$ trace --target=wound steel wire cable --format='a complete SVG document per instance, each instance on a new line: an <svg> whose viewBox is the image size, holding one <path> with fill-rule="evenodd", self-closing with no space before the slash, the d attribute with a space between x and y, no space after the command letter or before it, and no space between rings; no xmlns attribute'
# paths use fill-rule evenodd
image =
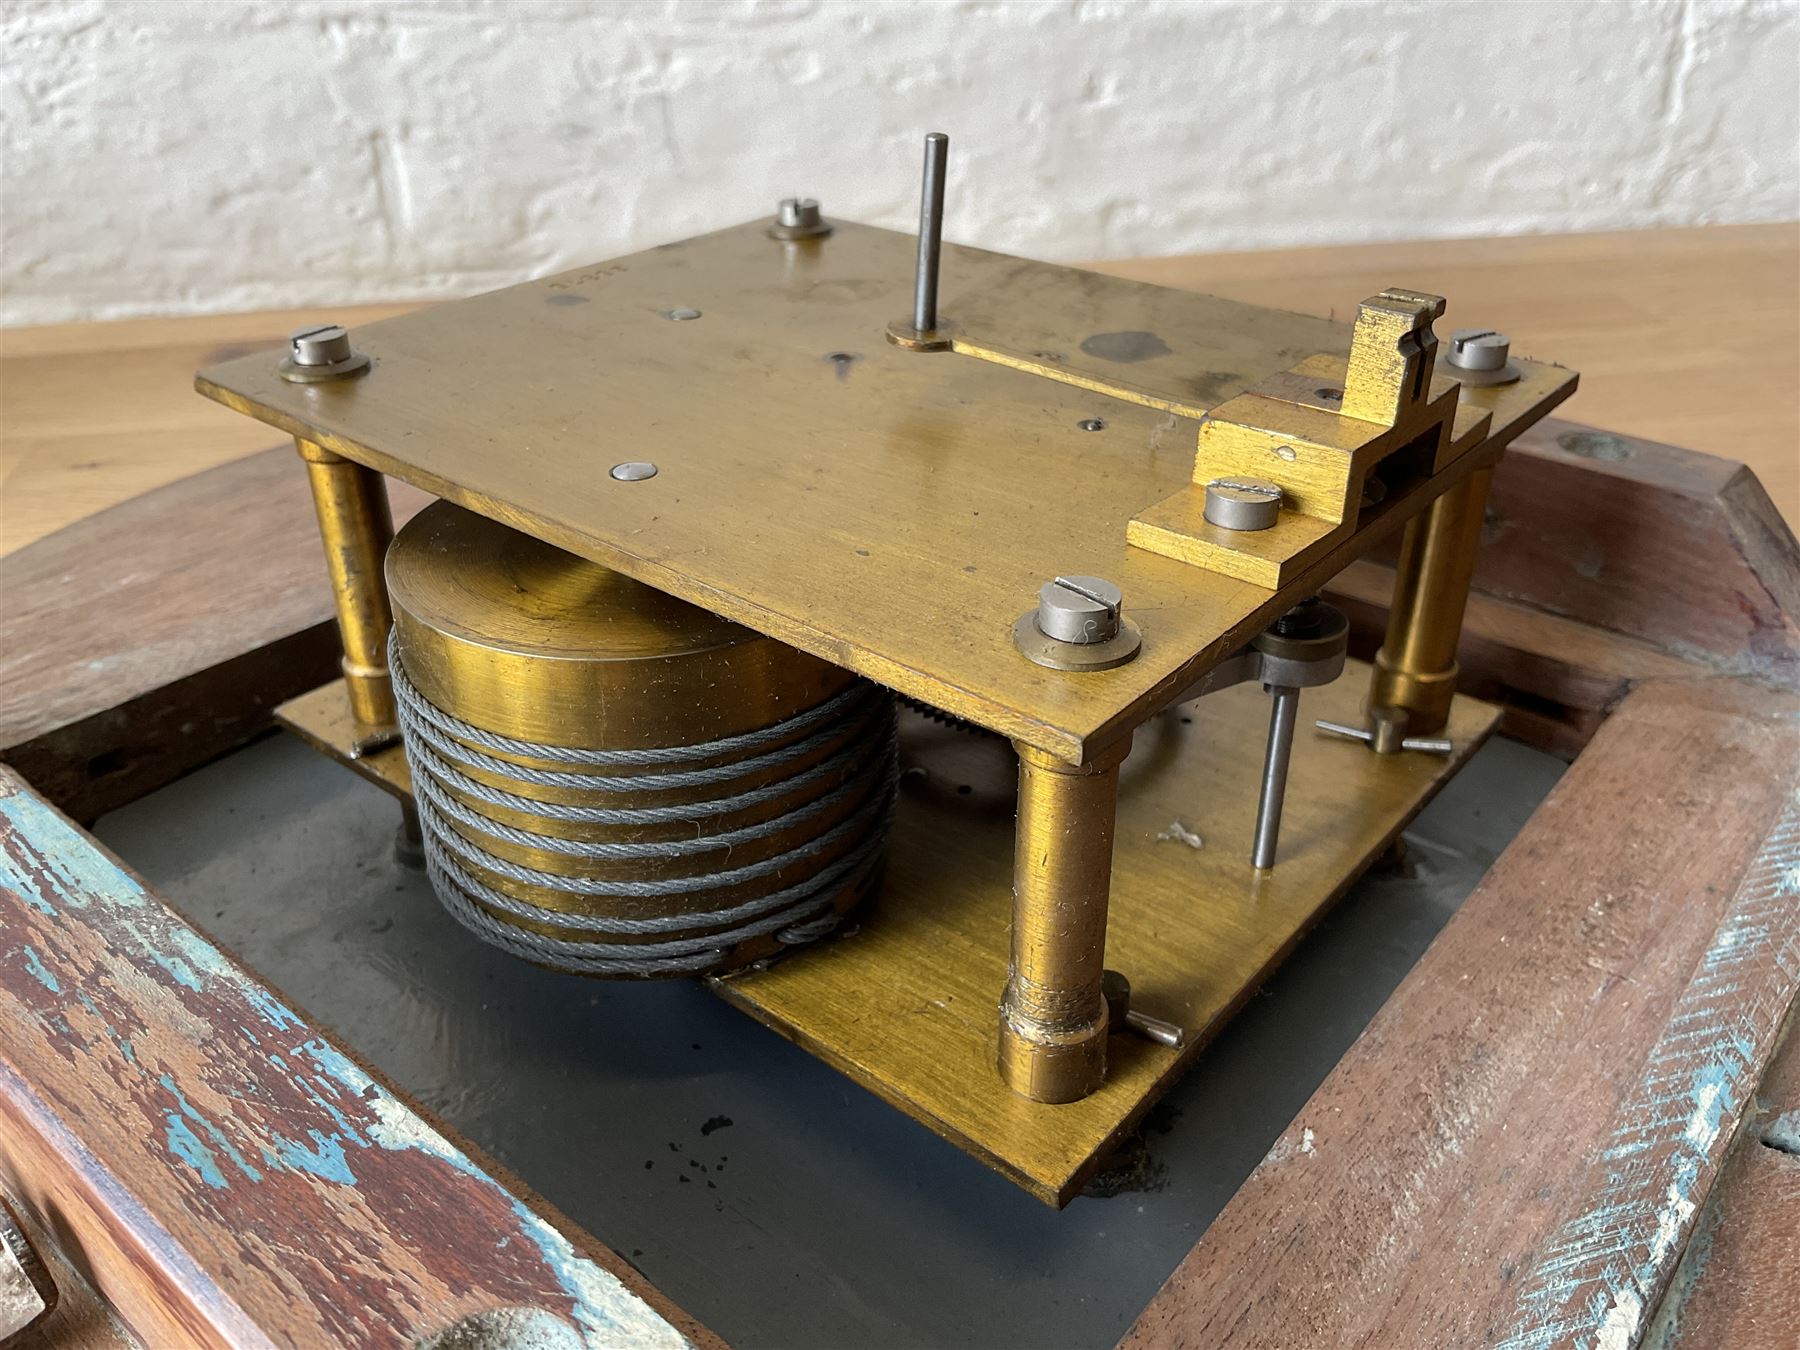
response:
<svg viewBox="0 0 1800 1350"><path fill-rule="evenodd" d="M647 751L571 751L484 731L431 704L408 678L396 641L390 644L390 668L415 786L429 879L451 916L479 937L525 959L564 970L603 975L679 974L710 969L741 942L771 934L788 943L810 942L835 926L834 898L863 884L880 864L899 779L897 740L892 698L864 683L774 726L708 743ZM610 880L542 871L498 856L458 831L456 824L494 840L577 860L660 860L740 846L829 814L849 801L857 804L841 821L770 858L695 876L644 880ZM622 825L657 823L741 810L835 777L843 780L788 812L737 830L687 839L606 843L558 838L496 821L453 795L547 819ZM833 741L844 742L825 759L795 775L724 797L675 806L607 808L543 802L472 779L450 761L521 784L639 791L740 779L812 754ZM562 911L507 894L470 870L573 897L656 901L698 896L772 876L841 848L848 839L851 847L799 882L724 908L637 917ZM704 769L611 778L531 769L470 749L464 737L498 751L566 763L672 765L775 746L775 750ZM552 936L508 923L501 917L569 932L651 936L707 928L703 933L648 942L608 943Z"/></svg>
<svg viewBox="0 0 1800 1350"><path fill-rule="evenodd" d="M612 777L522 765L475 750L441 729L442 724L470 727L424 699L403 672L395 643L390 643L389 667L409 744L416 740L431 747L440 756L461 766L531 785L591 791L643 792L712 785L801 760L845 733L840 719L800 741L792 741L753 757L692 770ZM892 698L864 682L830 701L840 715L865 707L880 707ZM784 737L772 734L791 724L780 723L754 734L779 743ZM691 747L709 756L717 753L722 741ZM516 746L533 744L508 737L503 739ZM529 751L511 751L528 756Z"/></svg>

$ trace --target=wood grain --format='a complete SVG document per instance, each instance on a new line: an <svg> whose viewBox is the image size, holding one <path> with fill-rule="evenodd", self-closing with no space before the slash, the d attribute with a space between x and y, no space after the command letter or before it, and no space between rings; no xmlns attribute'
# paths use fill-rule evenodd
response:
<svg viewBox="0 0 1800 1350"><path fill-rule="evenodd" d="M714 1342L619 1259L584 1235L534 1211L477 1155L420 1115L137 882L114 859L6 772L0 774L0 1047L0 1153L27 1206L88 1264L96 1286L135 1333L154 1345L342 1344L411 1346L472 1315L503 1308L530 1309L580 1343L672 1346Z"/></svg>
<svg viewBox="0 0 1800 1350"><path fill-rule="evenodd" d="M235 417L192 394L192 373L205 362L251 351L274 350L292 328L320 317L316 311L269 312L0 330L0 557L71 523L195 473L281 443L280 436ZM346 323L366 323L404 311L408 306L347 307L332 314Z"/></svg>
<svg viewBox="0 0 1800 1350"><path fill-rule="evenodd" d="M1637 1344L1675 1265L1800 981L1800 894L1788 883L1800 857L1800 699L1744 681L1648 682L1628 697L1128 1333L1125 1347L1345 1345L1590 1344L1610 1324L1619 1347Z"/></svg>
<svg viewBox="0 0 1800 1350"><path fill-rule="evenodd" d="M0 559L0 756L69 813L86 820L142 795L267 728L274 703L333 676L339 657L333 607L303 468L293 450L278 447L177 482L77 523ZM428 499L404 485L391 486L396 518L406 519Z"/></svg>
<svg viewBox="0 0 1800 1350"><path fill-rule="evenodd" d="M1495 475L1474 583L1480 591L1549 612L1574 615L1594 627L1638 638L1667 651L1698 657L1720 670L1792 685L1800 678L1800 550L1756 479L1741 464L1634 437L1622 437L1553 419L1524 433Z"/></svg>

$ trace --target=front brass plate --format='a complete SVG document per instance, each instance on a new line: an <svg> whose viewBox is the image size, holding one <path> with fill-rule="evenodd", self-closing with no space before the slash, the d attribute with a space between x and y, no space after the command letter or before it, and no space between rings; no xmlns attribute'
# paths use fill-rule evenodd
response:
<svg viewBox="0 0 1800 1350"><path fill-rule="evenodd" d="M942 312L984 356L906 351L886 340L888 323L909 309L913 237L840 222L830 238L793 243L771 240L760 222L367 326L353 336L376 366L357 380L301 387L284 382L265 353L203 371L198 388L232 407L970 720L1071 760L1121 733L1374 542L1359 536L1275 592L1127 544L1127 521L1190 482L1199 425L1187 416L1319 351L1346 352L1346 326L966 248L945 248ZM1053 671L1026 660L1012 645L1013 624L1047 578L1098 574L1120 585L1144 646L1130 664L1097 674ZM1482 394L1520 402L1514 426L1547 410L1574 383L1571 375L1546 395L1530 382ZM621 483L608 470L622 461L654 461L655 477ZM1425 504L1423 492L1389 502L1388 527Z"/></svg>
<svg viewBox="0 0 1800 1350"><path fill-rule="evenodd" d="M1259 876L1248 861L1269 701L1255 685L1232 688L1143 725L1121 774L1106 963L1131 979L1134 1005L1186 1028L1187 1044L1176 1052L1129 1034L1110 1037L1108 1080L1096 1095L1066 1106L1037 1105L1006 1090L995 1071L997 1004L1007 972L1017 758L1007 743L907 714L902 719L903 779L885 883L877 900L860 912L858 931L763 970L713 980L724 997L1048 1202L1060 1206L1076 1195L1116 1139L1148 1109L1316 919L1380 853L1490 733L1499 714L1490 704L1459 696L1446 732L1457 748L1450 758L1415 753L1382 758L1359 744L1310 731L1315 717L1357 723L1370 668L1352 660L1336 683L1303 694L1276 868ZM340 683L284 704L278 715L313 743L344 759L350 724ZM409 789L403 753L396 747L359 761L359 771L402 795Z"/></svg>

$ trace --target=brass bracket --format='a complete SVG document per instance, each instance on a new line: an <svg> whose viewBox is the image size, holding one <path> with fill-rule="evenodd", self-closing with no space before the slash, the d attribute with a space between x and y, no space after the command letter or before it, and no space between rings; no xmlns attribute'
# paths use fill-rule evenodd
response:
<svg viewBox="0 0 1800 1350"><path fill-rule="evenodd" d="M1433 477L1487 437L1490 414L1460 406L1457 382L1435 376L1436 339L1430 327L1446 306L1443 298L1392 288L1362 303L1347 360L1319 355L1269 378L1211 411L1201 424L1192 484L1139 513L1126 526L1130 544L1271 589L1282 587L1316 558L1356 532L1364 513L1412 482ZM1232 530L1205 519L1206 484L1236 477L1270 480L1282 489L1283 502L1275 526L1257 531Z"/></svg>

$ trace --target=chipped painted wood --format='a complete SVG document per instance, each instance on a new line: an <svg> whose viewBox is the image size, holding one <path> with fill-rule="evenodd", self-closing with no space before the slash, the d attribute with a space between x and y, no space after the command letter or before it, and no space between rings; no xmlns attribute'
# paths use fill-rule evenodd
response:
<svg viewBox="0 0 1800 1350"><path fill-rule="evenodd" d="M1717 1347L1794 1345L1800 1338L1800 1279L1795 1279L1795 1259L1800 1250L1800 1138L1793 1132L1800 1121L1800 1018L1790 1011L1788 1030L1755 1094L1755 1111L1739 1129L1737 1140L1688 1243L1688 1247L1642 1344L1649 1350L1713 1350Z"/></svg>
<svg viewBox="0 0 1800 1350"><path fill-rule="evenodd" d="M0 1154L29 1207L76 1232L102 1292L149 1343L413 1345L462 1319L503 1309L538 1310L579 1345L681 1347L712 1340L606 1249L540 1215L479 1160L371 1076L321 1031L148 892L93 841L2 769L0 773Z"/></svg>
<svg viewBox="0 0 1800 1350"><path fill-rule="evenodd" d="M1645 1073L1619 1108L1615 1129L1586 1178L1591 1201L1558 1229L1522 1281L1500 1350L1548 1350L1569 1345L1591 1350L1626 1350L1638 1344L1665 1291L1732 1142L1734 1126L1750 1104L1800 983L1800 792L1795 793L1747 869L1730 906L1646 1062Z"/></svg>

